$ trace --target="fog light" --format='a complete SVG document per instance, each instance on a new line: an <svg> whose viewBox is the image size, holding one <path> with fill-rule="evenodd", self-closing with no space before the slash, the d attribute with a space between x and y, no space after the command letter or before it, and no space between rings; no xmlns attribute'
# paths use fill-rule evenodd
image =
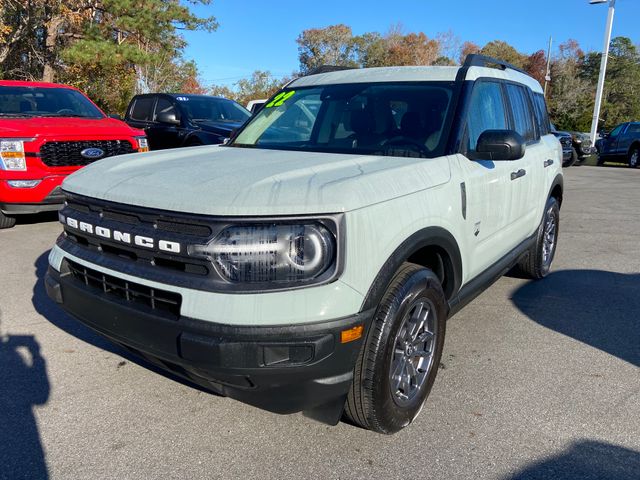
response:
<svg viewBox="0 0 640 480"><path fill-rule="evenodd" d="M38 185L41 181L42 180L7 180L7 182L11 187L16 188L32 188Z"/></svg>

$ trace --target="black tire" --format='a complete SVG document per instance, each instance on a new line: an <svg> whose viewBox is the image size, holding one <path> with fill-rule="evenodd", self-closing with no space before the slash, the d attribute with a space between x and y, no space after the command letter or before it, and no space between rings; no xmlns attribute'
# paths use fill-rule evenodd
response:
<svg viewBox="0 0 640 480"><path fill-rule="evenodd" d="M0 213L0 229L4 229L11 228L16 224L16 218L14 217L8 216L1 212Z"/></svg>
<svg viewBox="0 0 640 480"><path fill-rule="evenodd" d="M550 197L546 204L543 219L538 230L535 243L526 256L519 264L520 270L532 279L542 279L549 273L555 254L557 245L559 229L559 205L556 198ZM553 238L553 244L545 244L545 238L550 241L550 234ZM553 231L549 231L552 227Z"/></svg>
<svg viewBox="0 0 640 480"><path fill-rule="evenodd" d="M378 307L356 363L353 383L344 409L347 418L357 425L375 432L389 434L397 432L411 423L418 415L431 389L438 371L444 343L446 317L448 312L446 299L438 278L431 270L412 263L404 263L393 278ZM403 372L393 379L408 378L404 373L413 371L420 381L397 384L407 386L407 398L400 398L404 395L402 387L392 392L391 369ZM405 350L396 350L396 346L415 331L414 343L404 341ZM411 323L414 318L421 318L420 306L428 308L424 323ZM423 357L419 353L426 353L428 348L430 356L428 362L420 363ZM409 325L418 325L415 329ZM406 363L400 363L403 357Z"/></svg>
<svg viewBox="0 0 640 480"><path fill-rule="evenodd" d="M602 156L603 155L598 154L597 161L597 166L603 166L605 162L605 161Z"/></svg>
<svg viewBox="0 0 640 480"><path fill-rule="evenodd" d="M563 163L563 167L565 168L573 166L577 162L578 158L577 151L572 146L572 153L570 158L564 162Z"/></svg>
<svg viewBox="0 0 640 480"><path fill-rule="evenodd" d="M636 145L632 147L629 153L628 159L628 163L631 168L638 168L640 165L640 147Z"/></svg>

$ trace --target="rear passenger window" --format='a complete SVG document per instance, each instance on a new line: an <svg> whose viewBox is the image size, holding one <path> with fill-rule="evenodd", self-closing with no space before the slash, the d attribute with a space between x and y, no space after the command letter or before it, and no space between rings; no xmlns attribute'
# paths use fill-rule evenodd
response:
<svg viewBox="0 0 640 480"><path fill-rule="evenodd" d="M475 151L478 139L483 132L487 130L503 130L508 128L507 123L503 98L501 85L496 82L481 81L475 83L472 93L469 106L469 111L466 124L467 136L468 140L467 147L467 151Z"/></svg>
<svg viewBox="0 0 640 480"><path fill-rule="evenodd" d="M507 94L509 98L512 110L514 125L514 130L518 132L524 138L526 142L529 142L537 140L530 104L527 93L524 87L512 84L506 84Z"/></svg>
<svg viewBox="0 0 640 480"><path fill-rule="evenodd" d="M550 133L550 122L547 109L545 100L543 95L538 93L533 94L534 102L534 108L536 116L536 120L540 134L541 135L546 135Z"/></svg>
<svg viewBox="0 0 640 480"><path fill-rule="evenodd" d="M640 133L640 123L633 123L631 124L630 124L626 131L627 135L629 133Z"/></svg>

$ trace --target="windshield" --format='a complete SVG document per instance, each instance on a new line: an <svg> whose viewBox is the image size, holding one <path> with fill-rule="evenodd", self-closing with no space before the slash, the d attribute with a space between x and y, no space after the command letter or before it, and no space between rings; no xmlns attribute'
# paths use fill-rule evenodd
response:
<svg viewBox="0 0 640 480"><path fill-rule="evenodd" d="M444 150L445 136L445 121L452 100L453 82L418 83L343 84L284 90L270 100L236 137L230 146L267 148L295 150L420 157L436 157Z"/></svg>
<svg viewBox="0 0 640 480"><path fill-rule="evenodd" d="M81 93L73 89L65 88L22 87L0 86L0 116L11 117L71 117L94 118L104 118L104 114Z"/></svg>
<svg viewBox="0 0 640 480"><path fill-rule="evenodd" d="M251 116L250 112L238 104L230 100L220 98L201 96L179 96L175 99L179 101L184 112L188 115L191 120L196 122L201 121L229 122L236 123L243 123Z"/></svg>

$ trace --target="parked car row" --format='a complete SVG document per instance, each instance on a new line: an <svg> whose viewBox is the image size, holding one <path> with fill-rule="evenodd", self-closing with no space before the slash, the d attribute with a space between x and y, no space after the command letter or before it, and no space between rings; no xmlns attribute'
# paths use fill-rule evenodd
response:
<svg viewBox="0 0 640 480"><path fill-rule="evenodd" d="M64 201L60 187L64 178L80 168L100 159L123 154L178 147L222 143L252 115L247 109L228 99L203 95L163 94L138 95L134 97L127 109L124 121L107 115L79 90L69 86L50 83L14 81L0 81L0 229L12 227L16 222L16 215L57 210Z"/></svg>
<svg viewBox="0 0 640 480"><path fill-rule="evenodd" d="M584 162L587 157L595 153L595 149L592 145L591 139L588 135L578 132L558 131L552 123L552 133L557 137L561 144L563 152L563 167L569 167Z"/></svg>

